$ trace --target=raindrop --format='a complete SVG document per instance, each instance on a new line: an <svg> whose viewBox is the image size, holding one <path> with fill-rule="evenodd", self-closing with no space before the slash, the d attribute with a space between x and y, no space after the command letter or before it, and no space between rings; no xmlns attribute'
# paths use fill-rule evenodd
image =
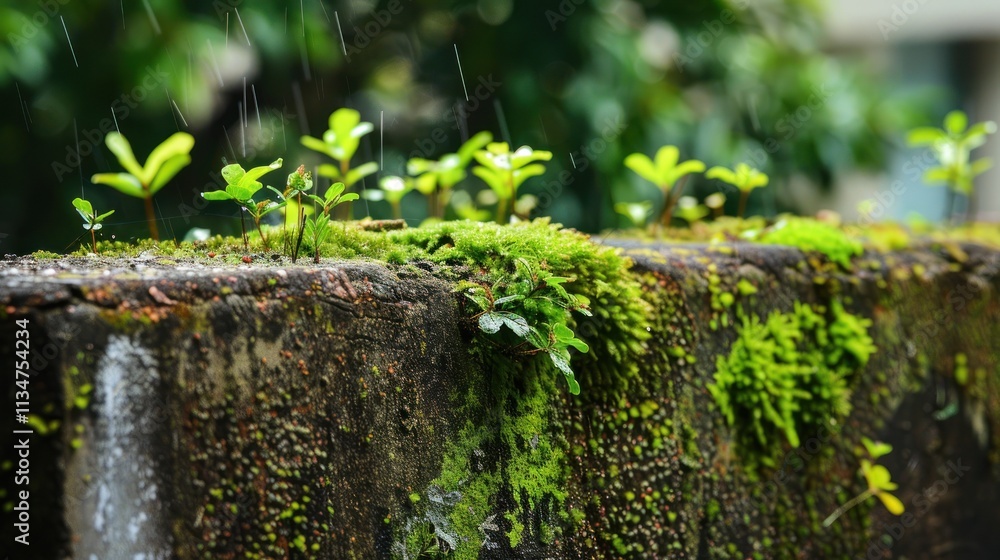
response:
<svg viewBox="0 0 1000 560"><path fill-rule="evenodd" d="M239 13L238 8L234 8L236 15L244 34L246 40L248 44L248 46L252 46L246 29Z"/></svg>
<svg viewBox="0 0 1000 560"><path fill-rule="evenodd" d="M143 0L147 13L156 34L159 35L161 34L161 29L159 25L158 21L148 1L149 0Z"/></svg>
<svg viewBox="0 0 1000 560"><path fill-rule="evenodd" d="M60 20L61 20L71 52L73 57L74 63L77 68L79 67L76 55L75 56L75 51L72 44L63 16L60 16Z"/></svg>
<svg viewBox="0 0 1000 560"><path fill-rule="evenodd" d="M457 47L457 44L453 44L456 56L456 59L460 73L460 76L462 83L466 101L469 101L469 97L467 88L465 80ZM345 53L346 56L346 50Z"/></svg>
<svg viewBox="0 0 1000 560"><path fill-rule="evenodd" d="M340 38L341 40L343 52L345 56L347 56L346 45L338 13L335 9L335 16Z"/></svg>

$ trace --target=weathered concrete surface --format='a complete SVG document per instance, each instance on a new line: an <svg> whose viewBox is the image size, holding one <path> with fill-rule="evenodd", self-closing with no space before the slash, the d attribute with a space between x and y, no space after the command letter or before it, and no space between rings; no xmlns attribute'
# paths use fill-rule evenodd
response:
<svg viewBox="0 0 1000 560"><path fill-rule="evenodd" d="M468 338L451 284L436 278L430 265L388 268L374 264L214 269L201 264L156 260L96 270L83 259L39 262L24 258L3 263L0 273L2 364L14 363L15 319L29 318L31 337L30 409L52 432L31 437L31 553L12 545L13 557L82 558L391 557L393 531L439 473L444 447L464 422L454 398L483 374L469 355ZM555 425L569 452L566 506L581 518L555 539L525 538L513 551L507 544L482 550L481 557L814 558L826 557L993 558L1000 555L995 529L1000 521L1000 253L973 246L865 256L853 274L806 258L796 249L742 245L717 248L676 246L630 248L659 308L645 371L663 378L621 394L562 400ZM731 435L708 394L717 356L728 354L733 329L707 327L729 311L712 309L711 275L729 291L743 277L759 290L738 302L749 313L788 311L794 302L823 303L842 298L850 312L873 319L870 333L878 348L853 391L853 413L813 451L807 433L792 468L753 479L744 472ZM873 499L824 530L821 519L863 489L855 448L861 436L890 442L897 449L881 460L901 486L896 494L914 515L906 527ZM956 383L956 356L963 353L974 382ZM4 471L5 502L13 502L13 474ZM14 447L9 433L3 436L4 456ZM3 542L13 542L12 524L6 523ZM8 403L17 390L8 374ZM651 412L630 414L646 402Z"/></svg>

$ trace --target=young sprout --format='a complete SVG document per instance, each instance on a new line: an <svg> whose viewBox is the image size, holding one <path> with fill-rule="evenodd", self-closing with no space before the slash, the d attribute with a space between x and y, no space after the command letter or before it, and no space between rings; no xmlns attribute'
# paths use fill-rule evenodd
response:
<svg viewBox="0 0 1000 560"><path fill-rule="evenodd" d="M103 228L101 222L115 212L114 210L98 215L89 201L81 198L75 198L72 202L73 205L84 220L83 229L90 231L92 242L92 249L95 254L98 253L95 231Z"/></svg>
<svg viewBox="0 0 1000 560"><path fill-rule="evenodd" d="M378 163L368 162L351 169L351 161L358 149L361 138L373 131L374 127L372 123L361 121L360 113L354 109L340 108L329 116L329 128L323 135L322 139L306 136L301 137L301 142L305 147L328 156L337 162L337 165L326 164L319 166L318 173L335 181L344 183L348 191L360 180L378 171ZM347 212L344 217L349 217L350 211L347 205Z"/></svg>
<svg viewBox="0 0 1000 560"><path fill-rule="evenodd" d="M551 152L532 149L528 146L522 146L512 153L507 142L494 142L488 144L485 149L475 151L474 156L479 165L473 168L473 173L482 179L494 191L498 198L496 221L502 224L510 222L511 205L517 200L517 190L528 178L543 174L545 170L544 165L536 162L551 160Z"/></svg>
<svg viewBox="0 0 1000 560"><path fill-rule="evenodd" d="M861 464L861 471L867 483L867 489L840 507L823 522L823 527L828 527L842 515L852 508L873 496L877 496L889 512L897 516L902 514L905 509L903 504L892 492L898 488L897 484L891 481L891 476L887 468L881 465L874 465L867 459L862 459ZM892 451L892 445L880 442L876 443L867 438L862 438L862 442L870 456L872 461L876 460Z"/></svg>
<svg viewBox="0 0 1000 560"><path fill-rule="evenodd" d="M390 204L395 219L402 219L401 202L404 197L414 188L414 181L409 178L403 178L396 176L385 176L380 181L380 188L368 190L364 194L368 200L377 201L384 200Z"/></svg>
<svg viewBox="0 0 1000 560"><path fill-rule="evenodd" d="M691 225L707 216L710 212L707 206L698 203L696 198L689 196L682 196L678 202L678 217L684 220Z"/></svg>
<svg viewBox="0 0 1000 560"><path fill-rule="evenodd" d="M411 158L407 164L407 172L416 178L415 189L428 197L429 217L444 219L444 211L449 201L453 187L467 176L466 169L472 159L475 152L481 149L492 141L492 134L486 130L475 135L465 142L456 153L446 154L436 161L422 158Z"/></svg>
<svg viewBox="0 0 1000 560"><path fill-rule="evenodd" d="M289 217L294 216L297 235L296 243L292 255L292 263L296 262L303 237L305 215L308 209L302 205L302 198L314 186L311 177L311 173L307 172L304 165L300 165L297 170L288 176L285 190L281 195L281 199L285 201L285 218L283 222L283 229L287 229ZM288 236L284 236L286 244Z"/></svg>
<svg viewBox="0 0 1000 560"><path fill-rule="evenodd" d="M737 188L740 192L740 200L738 212L738 218L744 218L746 204L751 191L767 185L769 181L768 176L745 163L740 162L733 170L718 165L708 170L706 177L710 179L719 179Z"/></svg>
<svg viewBox="0 0 1000 560"><path fill-rule="evenodd" d="M648 201L643 201L638 203L633 203L619 202L614 205L614 210L619 214L629 219L629 220L636 229L644 227L652 211L652 204Z"/></svg>
<svg viewBox="0 0 1000 560"><path fill-rule="evenodd" d="M268 172L278 169L282 166L282 159L280 158L267 166L259 166L246 171L238 164L231 164L224 167L221 174L227 183L226 189L201 193L204 199L212 201L232 200L243 210L247 211L253 218L266 250L269 250L268 243L260 224L261 219L267 214L283 206L285 201L279 203L268 200L257 202L253 201L253 196L264 187L258 179ZM245 250L249 251L248 240L243 216L241 210L240 221ZM270 189L277 193L281 196L280 192Z"/></svg>
<svg viewBox="0 0 1000 560"><path fill-rule="evenodd" d="M908 135L908 143L912 146L930 146L940 165L927 170L922 177L926 183L945 183L951 193L948 200L947 217L951 219L954 201L954 193L964 194L969 201L966 210L966 221L973 215L974 187L974 178L991 168L993 162L988 158L983 158L970 162L970 152L986 143L987 137L997 131L997 125L991 121L980 122L969 127L967 115L961 111L952 111L945 117L944 128L922 127L911 130Z"/></svg>
<svg viewBox="0 0 1000 560"><path fill-rule="evenodd" d="M346 187L344 183L338 182L330 186L323 197L312 194L308 197L319 206L321 211L305 224L306 234L312 239L314 250L314 261L317 265L320 261L320 247L328 238L332 231L331 218L330 214L332 210L342 203L347 203L358 199L359 195L355 193L345 193Z"/></svg>
<svg viewBox="0 0 1000 560"><path fill-rule="evenodd" d="M707 207L711 209L714 218L719 218L723 216L726 199L724 194L720 192L717 192L707 196L704 202Z"/></svg>
<svg viewBox="0 0 1000 560"><path fill-rule="evenodd" d="M654 161L642 153L633 153L625 158L624 164L641 177L655 184L663 192L664 202L660 215L657 221L662 227L669 227L673 209L683 190L684 183L690 174L703 172L706 164L697 160L689 160L678 163L679 157L679 151L677 147L668 145L660 148L657 152ZM676 190L676 195L672 194Z"/></svg>
<svg viewBox="0 0 1000 560"><path fill-rule="evenodd" d="M106 145L127 173L105 173L92 175L91 183L108 185L125 194L144 200L146 217L151 236L155 240L159 240L156 218L152 202L153 195L161 189L182 169L190 163L190 152L194 145L194 139L189 133L179 132L172 135L151 152L144 165L138 163L129 143L124 136L117 132L110 132L105 138Z"/></svg>

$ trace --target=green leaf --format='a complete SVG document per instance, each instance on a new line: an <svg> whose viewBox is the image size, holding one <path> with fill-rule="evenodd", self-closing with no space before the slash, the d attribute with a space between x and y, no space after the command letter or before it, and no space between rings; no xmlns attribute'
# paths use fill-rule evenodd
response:
<svg viewBox="0 0 1000 560"><path fill-rule="evenodd" d="M468 165L472 158L474 153L490 143L493 139L492 134L488 131L481 131L470 138L460 147L457 153L461 166Z"/></svg>
<svg viewBox="0 0 1000 560"><path fill-rule="evenodd" d="M92 205L89 201L78 197L73 200L72 203L73 205L85 220L90 221L94 213Z"/></svg>
<svg viewBox="0 0 1000 560"><path fill-rule="evenodd" d="M309 149L336 159L333 152L328 145L321 140L310 136L303 136L299 139L302 145Z"/></svg>
<svg viewBox="0 0 1000 560"><path fill-rule="evenodd" d="M868 485L872 489L892 491L897 489L897 485L891 481L891 476L887 468L882 465L871 465L865 475ZM863 471L865 465L862 463Z"/></svg>
<svg viewBox="0 0 1000 560"><path fill-rule="evenodd" d="M159 167L158 171L150 184L150 195L154 194L164 186L182 169L191 163L191 157L187 154L179 154L167 160Z"/></svg>
<svg viewBox="0 0 1000 560"><path fill-rule="evenodd" d="M240 164L230 164L225 166L224 166L221 173L227 184L232 185L238 184L245 174L245 171Z"/></svg>
<svg viewBox="0 0 1000 560"><path fill-rule="evenodd" d="M221 190L217 190L215 191L203 192L202 196L205 200L214 201L221 201L232 200L233 198L228 192Z"/></svg>
<svg viewBox="0 0 1000 560"><path fill-rule="evenodd" d="M512 194L499 176L492 169L485 167L473 167L473 173L484 181L500 198L505 200L510 199Z"/></svg>
<svg viewBox="0 0 1000 560"><path fill-rule="evenodd" d="M255 167L248 170L240 180L240 185L248 188L265 174L277 169L280 169L283 163L282 157L278 159L266 166ZM260 188L254 190L255 193Z"/></svg>
<svg viewBox="0 0 1000 560"><path fill-rule="evenodd" d="M933 145L947 139L946 135L942 130L932 127L919 127L909 131L907 138L907 142L911 147Z"/></svg>
<svg viewBox="0 0 1000 560"><path fill-rule="evenodd" d="M498 306L511 301L515 301L519 300L524 299L524 296L520 294L514 294L499 298L494 301L494 306Z"/></svg>
<svg viewBox="0 0 1000 560"><path fill-rule="evenodd" d="M478 323L481 330L490 334L496 334L504 323L503 318L499 313L488 312L480 316Z"/></svg>
<svg viewBox="0 0 1000 560"><path fill-rule="evenodd" d="M375 162L368 162L348 171L343 181L349 186L353 186L358 181L378 171L378 164Z"/></svg>
<svg viewBox="0 0 1000 560"><path fill-rule="evenodd" d="M111 215L115 213L115 210L111 210L107 212L102 214L101 214L96 217L94 221L98 224Z"/></svg>
<svg viewBox="0 0 1000 560"><path fill-rule="evenodd" d="M874 442L866 437L862 437L862 443L872 459L877 459L891 452L893 448L892 445L881 442Z"/></svg>
<svg viewBox="0 0 1000 560"><path fill-rule="evenodd" d="M91 179L92 183L108 185L125 194L131 196L138 198L146 198L146 193L143 189L141 184L136 176L126 173L104 173L93 175Z"/></svg>
<svg viewBox="0 0 1000 560"><path fill-rule="evenodd" d="M194 137L185 132L177 132L169 137L151 152L143 168L143 175L139 176L143 184L152 185L154 181L161 173L161 168L169 161L181 156L185 157L187 162L182 167L191 161L189 155L195 143ZM170 176L171 177L181 168L175 168ZM160 183L161 188L169 177ZM150 190L154 192L158 189L154 188Z"/></svg>
<svg viewBox="0 0 1000 560"><path fill-rule="evenodd" d="M655 155L654 159L657 178L659 183L665 182L665 178L676 165L679 159L679 150L676 146L666 145L660 148Z"/></svg>
<svg viewBox="0 0 1000 560"><path fill-rule="evenodd" d="M339 198L338 204L343 203L355 201L359 199L359 194L355 193L346 193Z"/></svg>
<svg viewBox="0 0 1000 560"><path fill-rule="evenodd" d="M982 158L972 163L970 167L970 176L975 177L983 173L992 168L992 160L989 158Z"/></svg>
<svg viewBox="0 0 1000 560"><path fill-rule="evenodd" d="M955 110L948 113L945 118L944 125L947 132L954 136L958 136L964 133L968 125L968 119L966 114L959 110Z"/></svg>
<svg viewBox="0 0 1000 560"><path fill-rule="evenodd" d="M318 167L317 172L319 175L327 177L332 179L336 181L341 181L343 178L338 167L330 164L323 164Z"/></svg>
<svg viewBox="0 0 1000 560"><path fill-rule="evenodd" d="M544 174L546 168L541 164L532 164L520 169L515 169L513 172L513 183L516 191L524 181L531 177Z"/></svg>
<svg viewBox="0 0 1000 560"><path fill-rule="evenodd" d="M876 494L890 513L899 516L906 510L903 504L898 498L891 494L886 492L878 492Z"/></svg>
<svg viewBox="0 0 1000 560"><path fill-rule="evenodd" d="M502 311L496 313L502 320L505 325L512 330L516 336L523 338L530 332L530 327L526 320L522 316L509 312Z"/></svg>
<svg viewBox="0 0 1000 560"><path fill-rule="evenodd" d="M705 177L709 179L718 179L737 187L738 181L736 175L732 170L719 166L714 166L706 172Z"/></svg>
<svg viewBox="0 0 1000 560"><path fill-rule="evenodd" d="M651 159L646 155L639 153L633 153L626 157L624 161L624 165L644 179L658 185L659 182L655 167Z"/></svg>
<svg viewBox="0 0 1000 560"><path fill-rule="evenodd" d="M124 136L117 132L109 132L105 138L105 142L110 151L115 155L121 166L138 180L143 176L143 170L136 159L130 144Z"/></svg>

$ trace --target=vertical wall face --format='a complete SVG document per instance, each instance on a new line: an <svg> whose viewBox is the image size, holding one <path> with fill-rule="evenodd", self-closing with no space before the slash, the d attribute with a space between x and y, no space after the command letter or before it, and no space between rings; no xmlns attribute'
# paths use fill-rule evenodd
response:
<svg viewBox="0 0 1000 560"><path fill-rule="evenodd" d="M929 549L942 558L991 558L1000 482L1000 254L968 246L961 262L946 250L867 256L852 274L787 248L669 246L630 249L653 313L646 351L627 387L604 385L603 371L623 365L596 358L600 320L582 318L573 326L595 349L573 360L585 392L573 399L533 360L507 378L489 363L514 352L487 346L481 363L451 285L416 269L350 264L315 270L164 268L140 274L7 275L0 279L0 301L7 316L0 323L0 359L9 364L14 318L29 317L33 342L31 503L32 557L41 558L407 557L420 538L490 557L638 557L687 558L924 556ZM851 371L850 413L822 430L802 427L798 449L777 429L767 433L769 445L748 448L743 434L752 419L736 414L730 424L709 388L738 345L743 320L793 314L799 305L826 314L824 332L833 333L834 305L871 322L865 329L876 349L864 366ZM896 449L876 462L889 470L910 516L892 516L872 497L826 528L822 519L863 489L861 437L890 442ZM851 349L848 341L819 347L829 353Z"/></svg>

